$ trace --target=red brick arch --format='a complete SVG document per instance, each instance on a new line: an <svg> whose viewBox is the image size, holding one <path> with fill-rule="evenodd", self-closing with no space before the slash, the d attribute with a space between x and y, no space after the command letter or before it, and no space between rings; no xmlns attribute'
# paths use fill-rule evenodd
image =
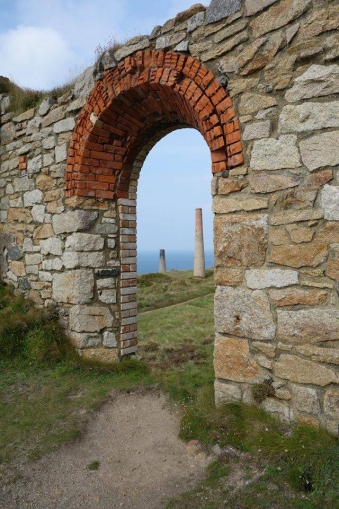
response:
<svg viewBox="0 0 339 509"><path fill-rule="evenodd" d="M140 151L154 139L159 132L168 132L180 127L194 127L201 133L210 149L213 174L243 164L242 148L239 127L232 101L227 92L219 83L212 72L194 58L173 52L156 51L148 49L127 57L112 70L106 71L102 80L98 81L80 115L75 128L69 150L66 172L66 197L77 196L109 199L118 198L127 198L133 163Z"/></svg>

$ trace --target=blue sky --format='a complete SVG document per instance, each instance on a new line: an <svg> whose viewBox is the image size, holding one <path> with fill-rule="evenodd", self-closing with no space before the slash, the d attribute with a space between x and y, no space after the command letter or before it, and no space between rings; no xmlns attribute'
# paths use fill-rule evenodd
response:
<svg viewBox="0 0 339 509"><path fill-rule="evenodd" d="M194 4L193 0L0 0L0 75L6 76L21 86L40 89L49 89L62 84L76 76L96 60L96 48L103 47L112 39L123 41L136 35L149 34L155 26L161 24ZM143 250L171 249L194 250L194 210L198 207L203 208L205 246L206 250L212 250L212 232L210 155L206 144L198 132L190 129L176 131L162 139L153 149L147 158L141 172L138 193L138 249ZM199 0L204 5L208 5L210 0Z"/></svg>

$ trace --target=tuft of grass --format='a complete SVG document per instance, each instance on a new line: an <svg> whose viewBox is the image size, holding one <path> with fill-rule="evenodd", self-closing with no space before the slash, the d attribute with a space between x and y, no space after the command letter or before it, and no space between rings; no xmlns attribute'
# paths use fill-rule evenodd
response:
<svg viewBox="0 0 339 509"><path fill-rule="evenodd" d="M88 470L91 471L97 471L99 469L100 463L100 462L96 460L96 461L91 462L87 467Z"/></svg>

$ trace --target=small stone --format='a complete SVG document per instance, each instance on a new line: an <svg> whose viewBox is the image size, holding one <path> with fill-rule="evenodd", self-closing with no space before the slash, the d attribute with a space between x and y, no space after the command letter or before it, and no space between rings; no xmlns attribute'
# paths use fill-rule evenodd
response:
<svg viewBox="0 0 339 509"><path fill-rule="evenodd" d="M111 332L107 331L105 331L103 337L103 345L107 348L116 348L117 346L117 342L115 334Z"/></svg>
<svg viewBox="0 0 339 509"><path fill-rule="evenodd" d="M321 386L325 386L334 383L338 383L339 380L334 371L316 363L302 359L294 355L286 354L282 354L275 366L275 375L280 378L289 380L296 383L305 384L312 384Z"/></svg>
<svg viewBox="0 0 339 509"><path fill-rule="evenodd" d="M260 289L274 287L279 287L277 288L293 285L299 282L298 272L293 270L269 269L252 269L245 271L245 277L247 286L252 289Z"/></svg>
<svg viewBox="0 0 339 509"><path fill-rule="evenodd" d="M127 44L121 48L120 48L116 51L115 52L115 57L118 62L127 56L132 54L138 51L149 47L150 43L149 38L144 36L140 36L138 41L134 44Z"/></svg>
<svg viewBox="0 0 339 509"><path fill-rule="evenodd" d="M334 389L330 389L325 392L324 403L324 410L326 415L331 418L336 420L338 426L339 414L339 390ZM337 431L338 433L338 429L337 427Z"/></svg>
<svg viewBox="0 0 339 509"><path fill-rule="evenodd" d="M43 224L42 226L38 227L34 230L33 237L36 240L43 239L47 239L54 236L54 234L53 229L51 224Z"/></svg>
<svg viewBox="0 0 339 509"><path fill-rule="evenodd" d="M88 349L81 350L81 354L82 358L98 362L105 364L108 364L119 361L118 351L117 349L97 348L90 348Z"/></svg>
<svg viewBox="0 0 339 509"><path fill-rule="evenodd" d="M81 333L72 332L70 336L71 341L74 347L80 349L97 347L101 346L101 337L99 334L95 334Z"/></svg>
<svg viewBox="0 0 339 509"><path fill-rule="evenodd" d="M297 146L297 137L294 135L284 135L277 139L270 138L268 139L256 140L254 143L251 158L251 168L255 170L275 170L287 168L296 168L301 166L300 156Z"/></svg>
<svg viewBox="0 0 339 509"><path fill-rule="evenodd" d="M32 190L34 191L29 191L23 194L24 202L24 206L27 207L33 206L34 204L41 203L41 202L43 198L43 193L39 190Z"/></svg>
<svg viewBox="0 0 339 509"><path fill-rule="evenodd" d="M216 407L224 403L231 401L240 401L242 398L242 393L240 387L237 385L226 383L219 380L215 380L214 388L215 390L215 395Z"/></svg>
<svg viewBox="0 0 339 509"><path fill-rule="evenodd" d="M292 395L294 403L297 409L304 412L311 414L318 414L320 410L319 399L318 395L316 390L311 388L303 387L292 384Z"/></svg>
<svg viewBox="0 0 339 509"><path fill-rule="evenodd" d="M247 186L247 183L243 181L239 180L233 180L226 178L220 178L222 179L218 179L218 195L227 195L241 190Z"/></svg>
<svg viewBox="0 0 339 509"><path fill-rule="evenodd" d="M216 267L221 266L231 267L248 266L262 266L265 260L268 225L268 215L251 214L241 215L216 216L214 223L215 253L215 263Z"/></svg>
<svg viewBox="0 0 339 509"><path fill-rule="evenodd" d="M270 297L276 306L281 307L287 306L302 305L313 306L320 305L324 304L328 296L328 292L319 290L305 290L298 288L292 288L294 289L282 290L272 290L270 293Z"/></svg>
<svg viewBox="0 0 339 509"><path fill-rule="evenodd" d="M229 0L226 2L223 0L212 0L208 7L207 6L205 24L215 23L215 22L220 20L240 10L241 6L241 0Z"/></svg>
<svg viewBox="0 0 339 509"><path fill-rule="evenodd" d="M339 65L324 66L315 64L309 67L302 75L296 78L293 87L286 92L285 98L290 102L297 102L306 99L334 94L339 92Z"/></svg>
<svg viewBox="0 0 339 509"><path fill-rule="evenodd" d="M316 267L322 263L323 263L327 255L327 244L317 244L310 244L292 245L276 246L272 246L271 250L268 257L268 262L298 268L305 266Z"/></svg>
<svg viewBox="0 0 339 509"><path fill-rule="evenodd" d="M287 25L299 18L310 6L313 0L281 0L278 4L271 7L265 12L260 15L255 17L251 23L253 37L257 38L262 35Z"/></svg>
<svg viewBox="0 0 339 509"><path fill-rule="evenodd" d="M73 130L75 126L75 120L72 116L68 118L60 121L54 124L53 129L54 133L58 134L59 133L70 131L74 131Z"/></svg>
<svg viewBox="0 0 339 509"><path fill-rule="evenodd" d="M83 251L99 251L103 249L104 245L104 240L101 236L97 235L82 233L73 233L72 235L68 236L65 244L66 250L78 252Z"/></svg>
<svg viewBox="0 0 339 509"><path fill-rule="evenodd" d="M243 93L240 100L239 113L242 115L246 115L258 112L260 110L266 109L271 107L277 105L277 100L274 98L266 95L262 95L250 93Z"/></svg>
<svg viewBox="0 0 339 509"><path fill-rule="evenodd" d="M84 304L89 302L93 299L94 280L92 270L81 269L80 270L68 271L61 274L55 274L53 281L53 299L57 302L63 302L73 304ZM78 332L86 331L86 329L78 330ZM98 329L94 329L95 332ZM92 330L88 330L89 333Z"/></svg>
<svg viewBox="0 0 339 509"><path fill-rule="evenodd" d="M277 310L278 324L278 332L279 338L295 344L307 343L311 344L326 341L334 341L339 339L339 311L334 308L315 308L311 309L306 309L289 311L281 310Z"/></svg>
<svg viewBox="0 0 339 509"><path fill-rule="evenodd" d="M333 127L339 127L339 105L337 102L321 103L311 102L313 103L304 103L300 105L288 105L283 108L279 118L279 132L284 133L306 132Z"/></svg>
<svg viewBox="0 0 339 509"><path fill-rule="evenodd" d="M285 174L283 175L274 175L267 173L262 172L250 175L249 180L250 185L254 192L259 193L270 193L278 190L291 188L299 185L301 180L299 176Z"/></svg>
<svg viewBox="0 0 339 509"><path fill-rule="evenodd" d="M292 241L296 243L311 242L313 238L315 231L312 229L308 227L308 228L294 224L290 224L292 225L287 225L286 228Z"/></svg>
<svg viewBox="0 0 339 509"><path fill-rule="evenodd" d="M266 340L275 338L275 326L273 317L267 296L263 291L259 290L251 291L247 289L238 287L223 287L217 286L215 294L215 324L217 332L243 337L260 340Z"/></svg>
<svg viewBox="0 0 339 509"><path fill-rule="evenodd" d="M110 290L102 290L98 291L99 300L107 304L115 304L117 301L117 294L116 290Z"/></svg>
<svg viewBox="0 0 339 509"><path fill-rule="evenodd" d="M245 127L245 129L243 135L243 140L248 141L256 139L267 138L270 136L271 127L271 123L268 119L267 121L259 122L248 124Z"/></svg>
<svg viewBox="0 0 339 509"><path fill-rule="evenodd" d="M269 343L261 342L253 342L253 347L257 349L263 353L267 356L271 358L274 358L276 355L276 347L273 345Z"/></svg>
<svg viewBox="0 0 339 509"><path fill-rule="evenodd" d="M186 33L184 32L180 32L175 34L167 35L163 35L159 37L158 38L156 42L156 49L163 49L163 50L177 45L186 38Z"/></svg>
<svg viewBox="0 0 339 509"><path fill-rule="evenodd" d="M251 195L245 195L243 194L235 197L231 196L215 196L213 200L213 204L212 209L214 213L219 214L227 214L231 212L242 211L250 211L264 209L268 207L268 199L264 197L258 197Z"/></svg>
<svg viewBox="0 0 339 509"><path fill-rule="evenodd" d="M217 267L215 271L214 277L216 285L225 286L238 286L242 284L244 279L243 274L243 269L235 269L223 268Z"/></svg>
<svg viewBox="0 0 339 509"><path fill-rule="evenodd" d="M318 347L311 345L302 345L296 347L296 351L304 356L311 357L312 360L317 362L328 363L332 364L339 365L339 350L334 348L326 348Z"/></svg>
<svg viewBox="0 0 339 509"><path fill-rule="evenodd" d="M246 8L246 16L250 16L260 11L261 11L270 5L276 2L278 0L246 0L245 6Z"/></svg>
<svg viewBox="0 0 339 509"><path fill-rule="evenodd" d="M50 254L54 255L61 256L63 251L63 243L60 239L51 237L46 240L41 240L40 244L41 250L41 254L46 255Z"/></svg>
<svg viewBox="0 0 339 509"><path fill-rule="evenodd" d="M76 305L71 308L70 315L70 328L77 332L98 332L102 329L112 327L113 323L113 318L108 308L95 306Z"/></svg>
<svg viewBox="0 0 339 509"><path fill-rule="evenodd" d="M308 208L310 209L298 210L285 210L281 212L275 213L270 216L270 225L282 225L286 224L299 222L304 221L312 221L321 219L324 217L324 213L322 209L318 209Z"/></svg>
<svg viewBox="0 0 339 509"><path fill-rule="evenodd" d="M339 195L339 186L333 186L326 184L323 188L321 192L321 205L324 210L324 218L328 220L339 220L339 209L338 205ZM339 157L339 151L338 154Z"/></svg>
<svg viewBox="0 0 339 509"><path fill-rule="evenodd" d="M223 379L240 382L246 382L255 380L259 370L257 365L251 358L249 350L249 345L247 340L235 338L227 338L217 335L215 343L214 356L214 365L216 377Z"/></svg>
<svg viewBox="0 0 339 509"><path fill-rule="evenodd" d="M75 252L65 251L62 257L63 263L66 269L70 269L80 267L87 267L96 268L100 267L104 265L105 257L104 252Z"/></svg>
<svg viewBox="0 0 339 509"><path fill-rule="evenodd" d="M79 230L88 230L94 223L98 216L98 212L92 212L84 210L78 210L74 211L70 211L62 214L58 214L53 216L53 226L54 230L57 235L61 233L70 233L75 232Z"/></svg>
<svg viewBox="0 0 339 509"><path fill-rule="evenodd" d="M33 158L34 159L29 159L27 162L27 170L30 175L34 173L37 173L41 170L42 166L42 156L40 155Z"/></svg>

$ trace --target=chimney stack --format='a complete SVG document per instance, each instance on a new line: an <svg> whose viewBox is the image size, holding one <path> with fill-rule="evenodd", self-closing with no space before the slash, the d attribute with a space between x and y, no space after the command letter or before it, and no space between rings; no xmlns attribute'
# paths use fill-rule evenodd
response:
<svg viewBox="0 0 339 509"><path fill-rule="evenodd" d="M195 210L195 243L194 266L194 276L205 278L205 260L204 249L203 234L202 211L201 207Z"/></svg>
<svg viewBox="0 0 339 509"><path fill-rule="evenodd" d="M160 249L159 267L159 273L163 273L166 272L166 264L165 253L165 249Z"/></svg>

